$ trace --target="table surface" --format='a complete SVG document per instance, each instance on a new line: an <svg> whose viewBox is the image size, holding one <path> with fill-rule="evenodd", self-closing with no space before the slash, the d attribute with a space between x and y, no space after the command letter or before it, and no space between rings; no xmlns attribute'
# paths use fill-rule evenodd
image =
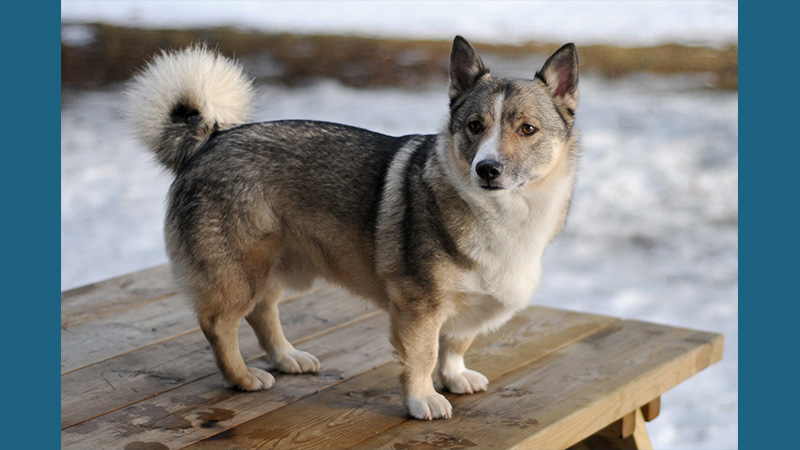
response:
<svg viewBox="0 0 800 450"><path fill-rule="evenodd" d="M280 309L286 337L298 348L315 354L323 364L318 374L290 375L276 373L276 385L270 390L246 394L225 388L207 343L198 326L189 301L175 289L167 266L160 266L62 293L61 362L62 448L170 449L175 448L380 448L403 449L442 448L568 448L632 413L722 358L723 337L719 334L532 305L496 332L476 339L466 356L467 365L490 378L489 391L471 395L446 394L454 408L452 419L425 422L408 419L400 397L399 372L388 337L388 315L334 286L319 284L306 293L288 293ZM247 363L272 371L245 321L240 329L240 348Z"/></svg>

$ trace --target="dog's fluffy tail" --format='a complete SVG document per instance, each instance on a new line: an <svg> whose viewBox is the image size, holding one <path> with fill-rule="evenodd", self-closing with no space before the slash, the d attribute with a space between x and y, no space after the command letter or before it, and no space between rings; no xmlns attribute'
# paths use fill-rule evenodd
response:
<svg viewBox="0 0 800 450"><path fill-rule="evenodd" d="M126 92L129 116L138 135L156 156L159 162L176 174L180 171L188 160L213 131L243 123L248 115L253 94L252 82L244 73L239 64L202 45L193 45L182 50L172 52L162 51L133 78Z"/></svg>

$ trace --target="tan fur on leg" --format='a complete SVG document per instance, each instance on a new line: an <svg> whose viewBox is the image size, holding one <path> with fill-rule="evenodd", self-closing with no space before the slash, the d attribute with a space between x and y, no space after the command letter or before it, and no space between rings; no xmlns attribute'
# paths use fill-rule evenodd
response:
<svg viewBox="0 0 800 450"><path fill-rule="evenodd" d="M275 285L271 285L266 291L264 296L246 318L255 332L261 347L266 351L268 358L284 373L299 373L318 372L320 368L320 362L315 356L309 353L295 349L285 336L279 318L278 302L283 293L283 289Z"/></svg>
<svg viewBox="0 0 800 450"><path fill-rule="evenodd" d="M434 390L432 375L436 365L438 346L438 334L444 319L440 311L421 311L406 301L403 309L398 308L394 303L390 309L390 314L392 321L392 342L402 365L401 381L405 404L411 417L427 420L441 418L450 418L452 414L452 407L447 399ZM425 307L431 307L430 302Z"/></svg>
<svg viewBox="0 0 800 450"><path fill-rule="evenodd" d="M274 383L274 376L260 369L248 368L245 364L239 349L238 338L238 327L241 317L229 316L200 316L198 319L202 330L211 345L217 364L225 379L233 387L247 391L253 391L271 388Z"/></svg>
<svg viewBox="0 0 800 450"><path fill-rule="evenodd" d="M473 341L474 335L464 338L457 338L446 335L440 336L439 359L439 373L445 386L450 392L460 394L469 394L486 390L488 386L488 380L483 374L466 368L463 356Z"/></svg>

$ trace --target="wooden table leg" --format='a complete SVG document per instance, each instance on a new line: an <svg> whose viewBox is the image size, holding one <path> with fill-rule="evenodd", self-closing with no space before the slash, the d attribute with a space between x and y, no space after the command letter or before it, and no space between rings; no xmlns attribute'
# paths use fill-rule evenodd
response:
<svg viewBox="0 0 800 450"><path fill-rule="evenodd" d="M646 429L644 416L640 408L635 411L635 425L633 433L630 437L632 438L636 449L643 449L652 450L652 446Z"/></svg>
<svg viewBox="0 0 800 450"><path fill-rule="evenodd" d="M570 448L570 450L652 450L652 446L645 425L645 420L644 415L641 409L638 409L624 418L619 420L593 435Z"/></svg>

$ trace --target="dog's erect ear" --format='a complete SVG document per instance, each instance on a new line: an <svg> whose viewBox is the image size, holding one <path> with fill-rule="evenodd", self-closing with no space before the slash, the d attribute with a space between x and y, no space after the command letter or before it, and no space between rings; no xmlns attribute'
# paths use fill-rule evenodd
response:
<svg viewBox="0 0 800 450"><path fill-rule="evenodd" d="M574 44L568 43L563 46L547 59L540 71L536 73L536 78L540 79L547 87L553 97L558 103L563 102L563 105L574 111L577 106L578 61L578 57L576 48Z"/></svg>
<svg viewBox="0 0 800 450"><path fill-rule="evenodd" d="M453 43L450 60L450 85L449 94L451 101L473 87L478 80L489 73L474 48L461 36L456 36Z"/></svg>

